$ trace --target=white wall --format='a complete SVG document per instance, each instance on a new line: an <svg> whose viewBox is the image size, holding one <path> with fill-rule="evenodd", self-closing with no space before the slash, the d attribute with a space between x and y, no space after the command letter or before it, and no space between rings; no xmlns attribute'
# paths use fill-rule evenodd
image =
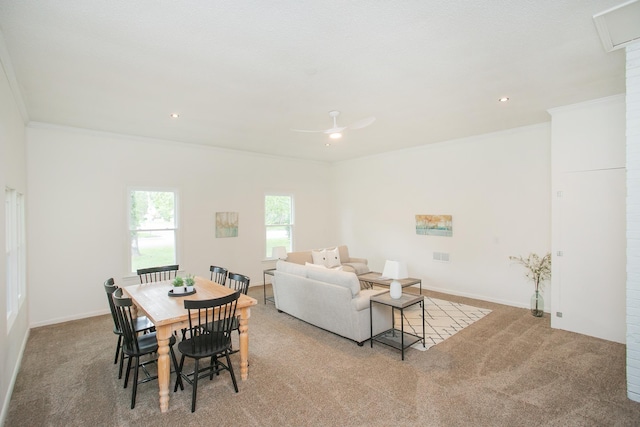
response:
<svg viewBox="0 0 640 427"><path fill-rule="evenodd" d="M291 192L295 199L295 247L305 248L335 241L334 217L325 213L334 210L329 174L329 165L257 155L186 144L142 139L33 124L27 128L29 174L28 179L32 203L29 210L30 322L32 327L106 312L107 304L102 282L112 276L117 282L127 275L127 189L132 186L148 186L173 188L179 190L181 241L179 261L181 268L190 273L209 276L209 265L222 265L233 271L249 275L255 284L261 284L264 253L264 193L270 191ZM215 212L239 212L239 237L215 239Z"/></svg>
<svg viewBox="0 0 640 427"><path fill-rule="evenodd" d="M401 259L407 262L410 276L422 278L425 288L528 308L534 288L526 279L522 267L512 264L508 257L533 252L543 254L550 251L550 128L549 123L505 131L344 162L336 165L338 218L344 242L350 244L350 252L356 256L368 257L371 268L380 272L386 259ZM453 218L453 237L415 235L415 214L451 214ZM450 253L450 263L433 261L433 251Z"/></svg>
<svg viewBox="0 0 640 427"><path fill-rule="evenodd" d="M26 205L29 210L29 195L27 191L26 166L26 140L23 120L18 106L13 96L5 71L11 67L8 63L2 62L0 66L0 188L3 192L6 187L12 188L25 195ZM24 301L19 308L17 316L9 329L7 322L7 304L6 259L4 254L0 260L0 401L2 408L0 415L0 426L5 418L11 391L19 368L21 356L28 336L28 305ZM4 206L0 211L0 247L6 247L5 224L5 211ZM0 49L4 48L2 37L0 34ZM6 61L6 57L0 54L1 60Z"/></svg>
<svg viewBox="0 0 640 427"><path fill-rule="evenodd" d="M626 83L627 87L626 106L626 133L627 199L627 307L627 370L628 398L640 403L640 42L636 42L626 48Z"/></svg>
<svg viewBox="0 0 640 427"><path fill-rule="evenodd" d="M551 110L552 118L552 158L553 208L552 222L553 270L552 284L553 289L551 326L558 328L619 342L625 343L625 285L626 281L625 230L625 99L622 95Z"/></svg>

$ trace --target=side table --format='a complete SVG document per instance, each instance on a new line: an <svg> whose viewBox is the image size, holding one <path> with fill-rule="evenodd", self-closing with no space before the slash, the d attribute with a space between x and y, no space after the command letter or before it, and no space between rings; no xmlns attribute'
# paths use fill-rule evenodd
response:
<svg viewBox="0 0 640 427"><path fill-rule="evenodd" d="M422 341L423 347L426 346L425 336L424 305L424 297L421 295L416 295L405 293L398 299L391 298L389 291L370 297L370 319L371 349L373 346L373 342L375 341L392 347L401 350L402 356L402 360L404 360L405 349L418 342ZM373 312L372 307L374 303L385 305L392 307L392 328L373 336ZM405 309L419 303L422 310L422 336L404 331L403 313ZM400 312L400 329L396 328L395 321L395 311L397 308Z"/></svg>
<svg viewBox="0 0 640 427"><path fill-rule="evenodd" d="M276 269L277 268L272 268L268 269L263 270L263 290L264 304L266 305L267 301L269 301L275 303L275 301L273 295L269 297L267 297L266 290L266 284L267 286L266 277L268 275L274 277L274 273Z"/></svg>

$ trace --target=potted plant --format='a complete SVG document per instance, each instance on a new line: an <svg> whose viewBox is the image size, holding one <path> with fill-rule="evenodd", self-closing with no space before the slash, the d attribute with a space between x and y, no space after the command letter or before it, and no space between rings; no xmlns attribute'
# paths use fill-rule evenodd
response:
<svg viewBox="0 0 640 427"><path fill-rule="evenodd" d="M184 283L186 287L186 291L184 292L191 292L194 290L195 280L195 276L191 275L189 275L184 279Z"/></svg>
<svg viewBox="0 0 640 427"><path fill-rule="evenodd" d="M524 266L526 270L526 277L534 282L535 291L531 299L531 311L533 316L538 317L542 317L544 313L544 301L541 294L543 287L544 281L551 279L551 254L548 253L542 257L532 252L526 259L521 256L510 256L509 259Z"/></svg>
<svg viewBox="0 0 640 427"><path fill-rule="evenodd" d="M185 291L184 285L184 281L182 277L175 277L172 283L174 288L173 289L173 293L176 294L184 293Z"/></svg>

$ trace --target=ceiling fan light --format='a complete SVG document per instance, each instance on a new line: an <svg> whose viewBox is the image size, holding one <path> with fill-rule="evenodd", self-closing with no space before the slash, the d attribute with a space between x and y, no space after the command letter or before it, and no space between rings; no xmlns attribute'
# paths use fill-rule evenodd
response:
<svg viewBox="0 0 640 427"><path fill-rule="evenodd" d="M332 133L328 136L332 139L338 139L342 137L342 134L339 132L335 132L333 133Z"/></svg>

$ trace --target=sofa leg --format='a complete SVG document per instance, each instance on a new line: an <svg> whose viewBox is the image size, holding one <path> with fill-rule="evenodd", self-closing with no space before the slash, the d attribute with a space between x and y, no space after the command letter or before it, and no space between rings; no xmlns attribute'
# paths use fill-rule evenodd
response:
<svg viewBox="0 0 640 427"><path fill-rule="evenodd" d="M357 342L357 345L360 347L362 347L364 343L365 342Z"/></svg>

